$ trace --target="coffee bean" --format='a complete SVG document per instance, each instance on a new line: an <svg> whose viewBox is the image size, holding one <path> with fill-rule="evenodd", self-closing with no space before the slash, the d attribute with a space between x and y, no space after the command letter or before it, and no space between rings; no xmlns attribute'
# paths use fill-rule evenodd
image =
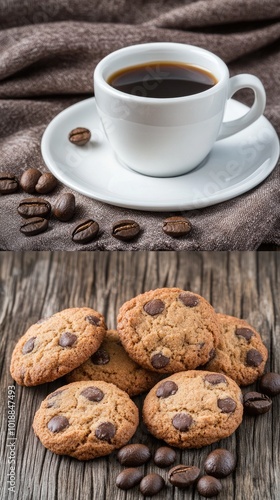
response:
<svg viewBox="0 0 280 500"><path fill-rule="evenodd" d="M50 216L51 210L51 206L49 202L41 198L27 198L22 200L21 200L18 206L17 210L19 214L24 218L40 217L47 218Z"/></svg>
<svg viewBox="0 0 280 500"><path fill-rule="evenodd" d="M193 422L193 420L191 416L189 414L185 413L177 413L172 419L172 423L174 427L175 428L181 432L185 432L188 431Z"/></svg>
<svg viewBox="0 0 280 500"><path fill-rule="evenodd" d="M159 299L155 299L146 303L143 308L146 313L152 316L157 315L163 312L165 305L163 301Z"/></svg>
<svg viewBox="0 0 280 500"><path fill-rule="evenodd" d="M162 446L156 450L156 452L154 456L154 462L158 467L163 468L169 467L171 465L175 462L176 458L176 451L171 448L166 446Z"/></svg>
<svg viewBox="0 0 280 500"><path fill-rule="evenodd" d="M236 460L233 454L229 451L225 449L216 449L209 454L206 459L204 466L206 473L217 478L223 478L227 476L233 472L236 466Z"/></svg>
<svg viewBox="0 0 280 500"><path fill-rule="evenodd" d="M59 415L52 418L48 423L48 428L52 433L60 432L66 428L70 425L68 419L64 416Z"/></svg>
<svg viewBox="0 0 280 500"><path fill-rule="evenodd" d="M151 453L149 449L146 445L142 444L131 444L125 446L118 451L117 456L118 461L123 465L128 466L139 466L147 462L151 457Z"/></svg>
<svg viewBox="0 0 280 500"><path fill-rule="evenodd" d="M187 218L180 216L175 216L167 218L166 218L163 223L163 227L162 228L163 230L166 234L175 238L179 237L184 236L190 232L192 228L192 226L190 222Z"/></svg>
<svg viewBox="0 0 280 500"><path fill-rule="evenodd" d="M88 316L86 316L85 319L87 321L91 324L95 326L98 326L100 323L100 318L96 316L90 315Z"/></svg>
<svg viewBox="0 0 280 500"><path fill-rule="evenodd" d="M116 481L116 485L121 489L126 490L130 489L139 484L142 479L144 476L143 472L139 469L135 468L128 468L124 470L117 476Z"/></svg>
<svg viewBox="0 0 280 500"><path fill-rule="evenodd" d="M104 365L108 363L109 363L110 359L109 353L104 349L103 348L99 348L91 357L91 360L93 364L98 365Z"/></svg>
<svg viewBox="0 0 280 500"><path fill-rule="evenodd" d="M62 347L72 347L72 346L76 341L78 336L69 332L64 332L60 337L58 344Z"/></svg>
<svg viewBox="0 0 280 500"><path fill-rule="evenodd" d="M226 378L222 375L214 373L213 374L209 374L205 376L204 380L211 384L212 385L216 385L222 383L228 384Z"/></svg>
<svg viewBox="0 0 280 500"><path fill-rule="evenodd" d="M196 481L200 474L200 470L197 466L182 465L178 465L169 470L168 479L170 483L174 486L181 488L188 488Z"/></svg>
<svg viewBox="0 0 280 500"><path fill-rule="evenodd" d="M98 439L106 441L110 443L112 438L115 436L116 430L115 426L110 422L105 422L103 423L102 423L97 427L95 431L95 435Z"/></svg>
<svg viewBox="0 0 280 500"><path fill-rule="evenodd" d="M38 169L32 168L30 168L23 172L23 173L20 179L20 184L23 190L28 193L32 194L36 192L35 188L38 182L38 181L42 174L41 173Z"/></svg>
<svg viewBox="0 0 280 500"><path fill-rule="evenodd" d="M22 354L25 354L23 355L30 353L34 348L34 344L36 337L31 337L30 339L26 341L22 349Z"/></svg>
<svg viewBox="0 0 280 500"><path fill-rule="evenodd" d="M18 187L18 182L17 177L13 174L5 172L0 172L0 193L3 194L11 194L17 191Z"/></svg>
<svg viewBox="0 0 280 500"><path fill-rule="evenodd" d="M236 407L236 402L231 398L225 398L223 399L218 399L217 404L219 408L220 408L222 413L231 413L235 411Z"/></svg>
<svg viewBox="0 0 280 500"><path fill-rule="evenodd" d="M91 137L91 132L87 128L81 127L77 127L70 132L68 136L69 141L74 144L78 146L83 146L88 143Z"/></svg>
<svg viewBox="0 0 280 500"><path fill-rule="evenodd" d="M140 231L140 227L138 223L132 220L126 219L128 220L121 220L115 223L113 226L112 236L113 236L118 239L124 241L128 241L134 238L138 235Z"/></svg>
<svg viewBox="0 0 280 500"><path fill-rule="evenodd" d="M264 374L260 380L260 382L259 386L261 391L265 394L271 397L273 397L279 394L280 394L280 375L276 373L269 372L265 374Z"/></svg>
<svg viewBox="0 0 280 500"><path fill-rule="evenodd" d="M65 193L60 196L56 201L53 207L53 213L55 217L59 220L63 222L65 222L69 220L74 216L75 208L75 196L71 193Z"/></svg>
<svg viewBox="0 0 280 500"><path fill-rule="evenodd" d="M145 496L153 496L160 492L163 488L165 485L165 481L159 474L153 473L146 475L141 481L140 484L140 489L141 493Z"/></svg>
<svg viewBox="0 0 280 500"><path fill-rule="evenodd" d="M266 413L270 410L272 405L272 401L267 395L256 392L249 392L245 394L244 393L243 400L244 410L246 414L251 415L260 415Z"/></svg>
<svg viewBox="0 0 280 500"><path fill-rule="evenodd" d="M58 183L57 179L56 179L52 173L48 172L44 173L42 173L42 174L39 178L37 183L35 187L35 191L38 193L42 194L46 194L54 190Z"/></svg>
<svg viewBox="0 0 280 500"><path fill-rule="evenodd" d="M155 353L157 354L152 355L151 359L151 363L152 365L155 369L159 369L163 368L169 364L170 360L171 359L166 356L165 356L160 353Z"/></svg>
<svg viewBox="0 0 280 500"><path fill-rule="evenodd" d="M222 489L222 485L220 481L216 478L211 476L205 475L200 478L197 484L197 490L199 494L203 496L208 498L216 496L220 493Z"/></svg>
<svg viewBox="0 0 280 500"><path fill-rule="evenodd" d="M193 294L189 292L183 292L181 293L180 293L179 297L178 297L181 302L186 306L191 308L197 306L199 303L199 298L197 297Z"/></svg>
<svg viewBox="0 0 280 500"><path fill-rule="evenodd" d="M161 383L158 388L156 392L157 397L166 398L170 396L175 394L178 390L178 387L176 383L172 381L166 381L162 383Z"/></svg>
<svg viewBox="0 0 280 500"><path fill-rule="evenodd" d="M99 231L99 226L97 222L91 219L88 219L78 224L72 233L72 240L77 243L85 244L93 240L97 235Z"/></svg>
<svg viewBox="0 0 280 500"><path fill-rule="evenodd" d="M83 390L80 394L90 401L94 402L98 402L102 400L104 397L104 393L99 388L92 386Z"/></svg>
<svg viewBox="0 0 280 500"><path fill-rule="evenodd" d="M235 332L235 335L243 337L245 340L249 341L254 335L253 331L247 328L237 328Z"/></svg>
<svg viewBox="0 0 280 500"><path fill-rule="evenodd" d="M23 224L21 225L20 230L21 232L27 236L33 236L43 232L48 228L48 220L41 217L35 217L29 219Z"/></svg>
<svg viewBox="0 0 280 500"><path fill-rule="evenodd" d="M263 359L262 354L258 351L255 349L251 349L247 352L246 357L246 363L248 366L257 367L262 363Z"/></svg>

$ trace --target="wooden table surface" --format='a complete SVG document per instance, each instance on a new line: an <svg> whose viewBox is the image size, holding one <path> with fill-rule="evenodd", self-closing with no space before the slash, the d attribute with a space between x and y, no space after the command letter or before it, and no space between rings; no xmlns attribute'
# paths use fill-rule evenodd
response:
<svg viewBox="0 0 280 500"><path fill-rule="evenodd" d="M16 341L32 323L57 311L68 307L88 305L105 314L109 328L115 327L117 312L122 303L137 294L150 289L167 286L176 286L202 294L218 311L244 318L259 330L269 351L267 370L280 372L279 290L280 282L280 253L165 253L142 252L64 253L2 253L0 255L0 274L1 374L1 437L1 499L36 500L133 500L143 498L137 487L129 492L120 491L115 485L116 475L123 469L116 460L115 454L88 462L80 462L72 458L57 456L44 448L32 431L33 416L43 398L50 392L64 384L63 380L32 388L16 386L16 399L11 399L8 407L8 387L15 385L9 373L9 362ZM235 473L223 480L223 492L217 497L221 500L280 500L280 462L279 431L280 397L274 398L272 411L259 417L245 417L239 429L229 438L199 450L177 451L177 463L194 464L201 467L210 450L220 447L225 447L237 455L238 463ZM178 490L169 485L154 499L167 500L200 499L199 495L192 490ZM147 443L154 450L159 446L160 442L150 436L142 423L132 441ZM14 452L16 457L15 484L15 493L8 491L8 477ZM160 472L166 479L167 471L158 469L150 462L144 470ZM8 420L8 409L11 415L15 414L15 431L9 426L13 417ZM141 407L143 398L137 397L137 404Z"/></svg>

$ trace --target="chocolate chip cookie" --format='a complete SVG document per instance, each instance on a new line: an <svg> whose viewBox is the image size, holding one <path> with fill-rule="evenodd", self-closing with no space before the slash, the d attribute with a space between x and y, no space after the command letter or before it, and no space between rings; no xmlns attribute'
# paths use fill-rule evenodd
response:
<svg viewBox="0 0 280 500"><path fill-rule="evenodd" d="M160 380L160 374L144 369L136 363L128 356L121 343L117 331L113 330L108 330L104 340L99 348L87 361L67 375L67 382L74 382L84 380L102 380L106 382L113 383L126 392L131 396L134 396L149 390L152 387Z"/></svg>
<svg viewBox="0 0 280 500"><path fill-rule="evenodd" d="M154 386L145 398L143 409L143 417L149 431L156 437L165 441L170 445L182 448L198 448L215 442L232 434L241 423L243 412L242 397L240 389L236 383L225 375L206 371L192 370L174 374Z"/></svg>
<svg viewBox="0 0 280 500"><path fill-rule="evenodd" d="M138 410L136 406L126 393L114 385L102 381L92 382L81 381L69 384L50 394L42 403L34 418L33 426L35 433L46 448L59 455L69 455L80 460L86 460L106 455L126 444L135 432L139 422Z"/></svg>
<svg viewBox="0 0 280 500"><path fill-rule="evenodd" d="M220 327L214 309L204 298L197 294L176 288L163 288L154 290L141 294L125 303L119 311L117 328L123 345L131 358L147 369L165 373L170 373L195 368L209 360L214 349L218 342Z"/></svg>
<svg viewBox="0 0 280 500"><path fill-rule="evenodd" d="M85 307L81 308L70 308L57 313L47 319L38 321L36 324L32 325L20 339L16 345L12 355L10 370L13 378L18 384L28 386L33 386L52 381L66 374L81 364L98 349L105 335L106 329L104 318L101 314L90 308Z"/></svg>
<svg viewBox="0 0 280 500"><path fill-rule="evenodd" d="M216 314L219 320L222 328L222 333L213 358L205 365L205 369L216 372L220 372L225 374L232 378L239 385L245 386L252 383L263 374L268 355L267 350L262 341L259 333L250 325L244 320L222 314Z"/></svg>

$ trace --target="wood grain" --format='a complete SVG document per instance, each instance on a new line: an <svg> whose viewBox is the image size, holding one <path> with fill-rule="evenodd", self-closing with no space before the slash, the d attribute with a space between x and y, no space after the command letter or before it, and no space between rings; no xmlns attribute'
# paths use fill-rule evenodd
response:
<svg viewBox="0 0 280 500"><path fill-rule="evenodd" d="M115 455L83 463L67 457L59 457L46 450L35 437L32 430L33 416L43 398L51 391L62 385L63 380L33 388L16 387L16 493L9 492L7 480L9 451L7 437L8 386L14 385L8 370L11 354L16 341L32 323L63 308L86 305L95 308L105 314L109 328L115 326L117 312L122 303L137 294L150 289L166 286L177 286L202 294L218 311L244 318L260 331L269 351L267 370L280 371L279 289L280 283L280 254L265 252L249 253L134 252L72 253L0 253L0 306L1 392L2 409L1 416L1 499L40 500L135 500L142 497L137 488L126 493L116 488L115 477L122 468L116 460ZM216 444L197 450L178 452L178 462L202 466L209 451L218 447L225 447L238 455L237 471L223 481L223 493L218 497L222 500L276 500L280 498L279 421L280 397L275 397L272 412L259 417L245 417L241 426L231 437ZM185 491L168 487L154 499L167 500L200 499L199 495L193 491ZM151 437L142 424L131 441L147 443L154 451L160 443ZM159 471L152 462L145 466L145 471ZM137 404L141 407L143 397L137 397ZM166 471L161 470L163 477L167 475Z"/></svg>

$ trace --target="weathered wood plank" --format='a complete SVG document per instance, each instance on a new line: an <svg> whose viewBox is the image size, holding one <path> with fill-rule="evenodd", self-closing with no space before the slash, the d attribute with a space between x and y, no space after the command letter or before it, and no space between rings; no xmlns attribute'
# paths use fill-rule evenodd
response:
<svg viewBox="0 0 280 500"><path fill-rule="evenodd" d="M28 500L112 500L135 500L142 497L136 489L126 493L115 488L115 477L122 468L115 459L115 455L83 463L67 457L59 457L44 449L32 432L32 422L34 414L43 398L51 391L62 385L61 380L34 388L16 388L16 493L8 492L7 476L8 472L7 397L8 386L13 384L9 371L9 362L16 340L34 321L67 307L89 305L104 313L109 327L115 327L118 309L125 300L146 290L164 286L177 286L200 293L213 304L217 311L242 317L250 322L260 331L269 350L268 369L280 372L279 288L280 284L280 253L191 253L155 252L51 253L0 253L0 308L1 394L3 410L1 414L1 498L7 500L13 499ZM178 461L202 466L208 451L222 445L238 455L238 466L236 472L223 481L223 492L220 496L221 500L276 500L280 498L279 421L280 398L274 398L273 411L258 418L246 417L234 436L203 449L178 452ZM200 499L193 491L184 492L169 486L155 498L162 500ZM155 450L160 443L150 436L142 423L132 441L147 443ZM145 466L145 471L159 471L152 462ZM143 397L139 397L135 400L141 409ZM167 477L166 471L162 470L162 476Z"/></svg>

